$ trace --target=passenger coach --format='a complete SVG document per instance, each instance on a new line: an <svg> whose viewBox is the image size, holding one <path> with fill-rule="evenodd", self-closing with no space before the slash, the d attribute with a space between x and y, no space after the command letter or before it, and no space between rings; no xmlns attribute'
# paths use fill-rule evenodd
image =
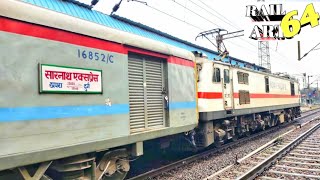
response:
<svg viewBox="0 0 320 180"><path fill-rule="evenodd" d="M124 176L129 170L129 156L139 156L143 154L143 141L191 131L197 126L195 66L193 53L172 46L129 33L124 32L16 0L0 1L0 38L1 64L0 69L1 74L0 104L0 176L6 174L4 170L15 168L26 178L33 172L30 168L37 170L41 173L55 171L62 177L72 179L76 176L83 177L89 177L94 176L98 178L103 176L114 177Z"/></svg>

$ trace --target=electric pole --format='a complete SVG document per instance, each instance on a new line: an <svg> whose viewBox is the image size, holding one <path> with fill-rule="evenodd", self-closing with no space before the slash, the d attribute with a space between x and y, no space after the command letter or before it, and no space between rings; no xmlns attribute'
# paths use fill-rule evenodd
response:
<svg viewBox="0 0 320 180"><path fill-rule="evenodd" d="M259 65L269 70L270 73L271 71L270 54L269 51L269 42L267 41L259 41L258 44L258 51Z"/></svg>
<svg viewBox="0 0 320 180"><path fill-rule="evenodd" d="M307 88L310 89L310 83L309 78L314 76L311 75L306 76L308 77L308 84Z"/></svg>
<svg viewBox="0 0 320 180"><path fill-rule="evenodd" d="M314 76L310 75L308 75L307 78L308 78L308 82L306 83L308 83L307 90L308 97L307 98L307 104L311 104L309 95L310 93L310 83L309 78Z"/></svg>

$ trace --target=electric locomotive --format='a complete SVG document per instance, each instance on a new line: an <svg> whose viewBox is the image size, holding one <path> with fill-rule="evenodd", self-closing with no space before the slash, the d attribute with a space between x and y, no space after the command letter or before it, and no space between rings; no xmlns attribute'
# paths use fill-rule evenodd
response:
<svg viewBox="0 0 320 180"><path fill-rule="evenodd" d="M199 127L198 143L198 147L206 147L214 143L218 145L228 140L235 140L240 136L248 135L253 132L264 129L268 127L272 127L282 123L291 121L300 115L300 94L298 81L288 76L281 76L269 73L270 72L255 71L248 67L241 67L222 62L209 60L204 53L195 53L197 66L198 80L197 78L198 88Z"/></svg>

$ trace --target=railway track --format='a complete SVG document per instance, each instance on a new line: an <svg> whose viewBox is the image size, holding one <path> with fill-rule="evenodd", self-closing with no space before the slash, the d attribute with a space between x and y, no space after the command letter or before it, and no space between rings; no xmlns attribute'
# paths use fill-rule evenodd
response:
<svg viewBox="0 0 320 180"><path fill-rule="evenodd" d="M320 115L320 111L319 109L315 109L304 113L301 115L303 116L298 118L294 121L292 121L270 129L252 135L252 136L240 139L238 141L229 143L221 146L222 147L217 148L213 148L186 158L158 168L152 170L134 177L129 178L129 180L142 179L151 179L154 177L161 175L161 174L177 168L180 167L184 166L199 159L206 157L210 155L213 155L237 145L255 139L257 139L269 133L277 131L279 129L287 127L293 124L294 123L296 123L301 124L299 123L307 120L305 119L309 119L317 117Z"/></svg>
<svg viewBox="0 0 320 180"><path fill-rule="evenodd" d="M319 142L320 136L320 120L318 119L306 123L300 128L291 131L265 145L265 146L258 149L251 154L239 160L233 165L229 166L214 174L206 178L206 180L213 179L235 179L239 180L262 179L292 179L290 178L298 179L320 179L320 171L318 170L315 172L306 169L313 166L319 168L320 166ZM307 150L312 150L313 154L309 154ZM309 146L304 145L303 143L309 143ZM311 145L310 144L315 143L319 146ZM307 173L305 175L301 172Z"/></svg>
<svg viewBox="0 0 320 180"><path fill-rule="evenodd" d="M315 127L306 132L304 137L301 136L290 145L288 145L287 152L275 154L276 158L282 158L275 161L274 160L275 164L271 166L268 170L263 172L262 174L255 179L272 180L281 178L290 179L309 179L307 180L315 179L320 180L320 122Z"/></svg>

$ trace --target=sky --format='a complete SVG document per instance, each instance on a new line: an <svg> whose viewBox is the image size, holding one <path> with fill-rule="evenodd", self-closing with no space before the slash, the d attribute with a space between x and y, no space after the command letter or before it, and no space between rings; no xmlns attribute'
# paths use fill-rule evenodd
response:
<svg viewBox="0 0 320 180"><path fill-rule="evenodd" d="M244 30L244 36L225 40L224 42L231 56L253 63L259 64L258 55L258 41L249 38L255 24L260 27L263 25L279 25L281 22L263 22L255 23L248 17L246 17L246 6L251 5L255 5L259 8L264 4L269 10L269 4L282 4L283 11L287 13L294 10L298 10L298 15L293 18L300 19L307 5L312 3L316 12L320 12L320 1L292 0L265 0L264 2L260 0L192 0L123 0L118 10L114 14L121 16L146 25L195 44L197 44L216 51L216 47L211 44L205 39L198 38L195 42L195 38L200 32L217 28L225 29L229 32ZM301 56L320 43L320 25L312 27L308 25L301 28L300 34L291 39L275 41L269 41L271 69L272 73L279 72L286 72L299 78L303 72L314 77L310 77L310 83L320 78L320 45L318 46L319 50L312 51L300 61L298 61L297 41L301 41ZM114 5L121 0L100 0L93 9L108 14L110 14ZM91 0L79 0L79 1L90 4ZM180 19L178 20L172 17Z"/></svg>

